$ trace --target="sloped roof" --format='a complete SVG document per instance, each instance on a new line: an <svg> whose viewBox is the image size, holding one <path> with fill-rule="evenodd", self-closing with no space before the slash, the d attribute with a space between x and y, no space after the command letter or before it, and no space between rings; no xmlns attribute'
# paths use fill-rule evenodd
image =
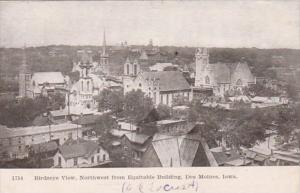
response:
<svg viewBox="0 0 300 193"><path fill-rule="evenodd" d="M128 138L128 139L130 142L139 144L143 144L151 137L147 135L146 135L133 132L132 133L128 133L124 135Z"/></svg>
<svg viewBox="0 0 300 193"><path fill-rule="evenodd" d="M112 135L118 137L122 137L126 134L130 133L133 131L123 130L116 129L112 129L108 132Z"/></svg>
<svg viewBox="0 0 300 193"><path fill-rule="evenodd" d="M54 151L58 148L58 144L54 141L50 141L48 142L37 144L35 144L31 146L32 150L36 153L40 153Z"/></svg>
<svg viewBox="0 0 300 193"><path fill-rule="evenodd" d="M199 138L188 135L174 136L165 135L157 133L153 138L152 143L154 149L163 167L173 167L188 166L192 166L194 160L196 156L196 154L200 144L200 140Z"/></svg>
<svg viewBox="0 0 300 193"><path fill-rule="evenodd" d="M92 141L87 141L83 142L69 145L63 145L59 147L59 150L63 157L67 159L78 157L88 157L98 148L99 148L98 144Z"/></svg>
<svg viewBox="0 0 300 193"><path fill-rule="evenodd" d="M56 84L63 83L65 82L63 74L60 72L37 72L33 74L32 79L33 80L34 80L36 84L40 84L47 83Z"/></svg>
<svg viewBox="0 0 300 193"><path fill-rule="evenodd" d="M210 64L211 67L213 71L214 77L217 83L230 83L231 81L231 73L230 69L227 64L223 63L217 63L213 64Z"/></svg>
<svg viewBox="0 0 300 193"><path fill-rule="evenodd" d="M247 63L243 62L231 63L223 63L219 62L217 63L209 64L209 66L213 72L214 76L215 79L217 83L231 83L232 79L236 72L237 73L242 73L244 77L242 78L249 80L251 81L249 82L254 82L254 77L251 72Z"/></svg>
<svg viewBox="0 0 300 193"><path fill-rule="evenodd" d="M190 86L184 77L181 72L175 71L160 71L158 72L144 72L139 75L140 76L145 80L154 80L159 81L160 92L161 91L168 91L181 90L185 90L190 89Z"/></svg>

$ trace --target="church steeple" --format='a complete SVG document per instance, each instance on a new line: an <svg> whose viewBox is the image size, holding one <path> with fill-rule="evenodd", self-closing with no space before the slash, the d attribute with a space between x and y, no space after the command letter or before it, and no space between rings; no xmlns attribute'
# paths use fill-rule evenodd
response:
<svg viewBox="0 0 300 193"><path fill-rule="evenodd" d="M102 56L105 56L106 54L106 39L105 28L103 32L103 36L102 49Z"/></svg>
<svg viewBox="0 0 300 193"><path fill-rule="evenodd" d="M109 58L106 48L106 39L105 28L103 34L103 39L102 50L100 58L100 64L102 68L102 70L105 74L109 74Z"/></svg>

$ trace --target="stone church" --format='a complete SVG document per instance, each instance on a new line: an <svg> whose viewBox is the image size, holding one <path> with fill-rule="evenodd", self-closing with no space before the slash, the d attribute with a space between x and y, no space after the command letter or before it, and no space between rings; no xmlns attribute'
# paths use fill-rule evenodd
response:
<svg viewBox="0 0 300 193"><path fill-rule="evenodd" d="M242 91L246 87L252 84L255 84L256 80L251 71L248 65L245 61L241 61L236 63L213 63L213 64L209 62L209 52L208 48L198 48L195 54L196 62L195 88L206 89L212 89L214 95L219 96L224 96L227 91L234 90L238 90Z"/></svg>

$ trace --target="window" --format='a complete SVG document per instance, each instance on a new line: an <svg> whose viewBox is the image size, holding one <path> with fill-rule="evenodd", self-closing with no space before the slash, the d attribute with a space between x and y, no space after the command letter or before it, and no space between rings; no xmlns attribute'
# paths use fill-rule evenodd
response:
<svg viewBox="0 0 300 193"><path fill-rule="evenodd" d="M139 83L139 87L143 86L141 85L143 84Z"/></svg>
<svg viewBox="0 0 300 193"><path fill-rule="evenodd" d="M81 83L81 89L83 92L83 80Z"/></svg>
<svg viewBox="0 0 300 193"><path fill-rule="evenodd" d="M90 82L88 80L87 83L87 91L89 91Z"/></svg>
<svg viewBox="0 0 300 193"><path fill-rule="evenodd" d="M61 157L58 157L58 166L61 166Z"/></svg>
<svg viewBox="0 0 300 193"><path fill-rule="evenodd" d="M137 73L137 65L134 65L134 75L138 74Z"/></svg>
<svg viewBox="0 0 300 193"><path fill-rule="evenodd" d="M97 162L100 163L100 156L97 156Z"/></svg>
<svg viewBox="0 0 300 193"><path fill-rule="evenodd" d="M210 79L207 75L205 78L205 84L210 84Z"/></svg>
<svg viewBox="0 0 300 193"><path fill-rule="evenodd" d="M154 92L153 95L154 100L154 104L156 104L156 92Z"/></svg>
<svg viewBox="0 0 300 193"><path fill-rule="evenodd" d="M169 94L167 94L166 103L168 106L169 102Z"/></svg>
<svg viewBox="0 0 300 193"><path fill-rule="evenodd" d="M130 73L129 70L130 72L130 68L128 63L127 65L127 75L131 74Z"/></svg>
<svg viewBox="0 0 300 193"><path fill-rule="evenodd" d="M106 155L104 153L103 155L103 161L107 160L106 159Z"/></svg>
<svg viewBox="0 0 300 193"><path fill-rule="evenodd" d="M163 103L163 95L161 93L160 97L161 95L160 103L164 104Z"/></svg>
<svg viewBox="0 0 300 193"><path fill-rule="evenodd" d="M78 164L78 158L74 158L74 166L77 166Z"/></svg>
<svg viewBox="0 0 300 193"><path fill-rule="evenodd" d="M94 156L92 156L91 158L91 162L93 165L94 161Z"/></svg>
<svg viewBox="0 0 300 193"><path fill-rule="evenodd" d="M21 151L21 146L18 146L18 150Z"/></svg>
<svg viewBox="0 0 300 193"><path fill-rule="evenodd" d="M241 79L238 79L236 83L237 86L242 86L242 84L243 84Z"/></svg>
<svg viewBox="0 0 300 193"><path fill-rule="evenodd" d="M97 153L100 153L100 148L98 148L97 151Z"/></svg>

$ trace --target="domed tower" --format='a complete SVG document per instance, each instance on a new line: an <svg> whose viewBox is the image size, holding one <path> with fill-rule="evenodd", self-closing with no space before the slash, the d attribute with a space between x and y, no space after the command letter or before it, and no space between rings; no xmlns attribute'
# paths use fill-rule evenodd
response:
<svg viewBox="0 0 300 193"><path fill-rule="evenodd" d="M207 80L205 80L206 75L209 67L209 53L208 48L197 48L195 55L196 72L195 81L195 86L200 87L206 84Z"/></svg>

